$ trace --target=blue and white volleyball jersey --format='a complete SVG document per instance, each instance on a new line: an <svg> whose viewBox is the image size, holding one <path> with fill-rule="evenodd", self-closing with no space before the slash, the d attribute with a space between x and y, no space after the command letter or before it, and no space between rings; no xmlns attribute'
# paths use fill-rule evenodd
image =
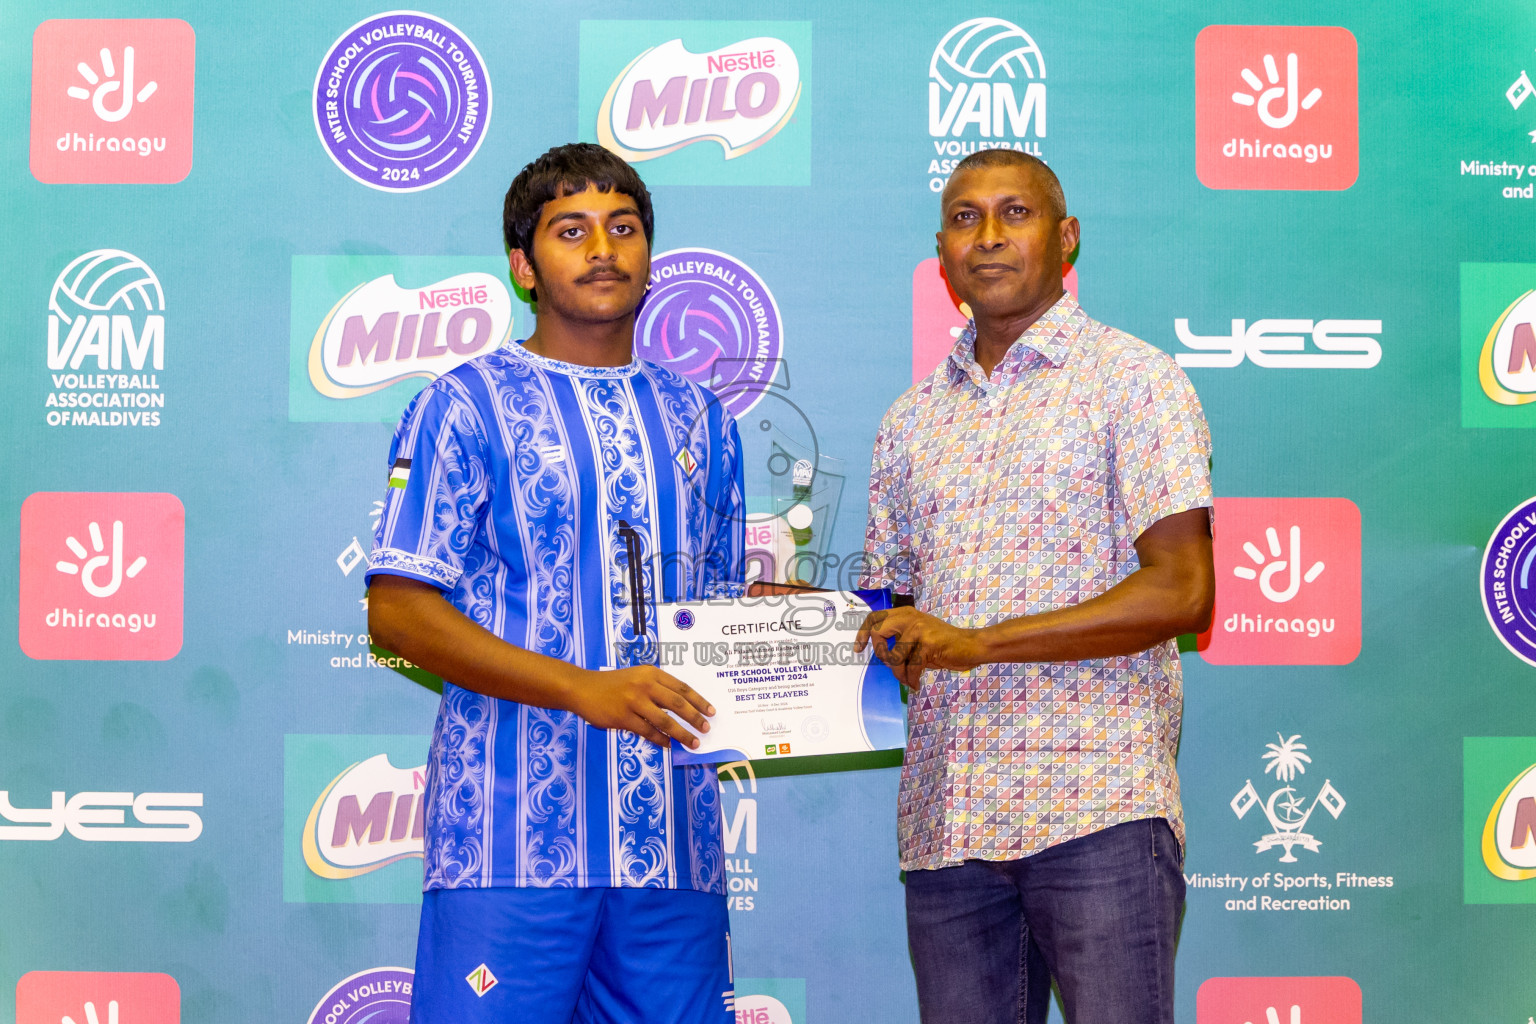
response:
<svg viewBox="0 0 1536 1024"><path fill-rule="evenodd" d="M465 615L509 643L592 670L637 663L628 545L639 543L648 634L657 601L696 599L726 592L741 578L744 539L742 477L736 424L710 392L665 369L639 360L615 369L585 367L540 357L515 343L461 365L426 387L406 409L391 447L392 473L366 576L394 574L431 582ZM628 732L595 728L575 714L490 697L445 681L427 768L425 889L508 886L664 887L724 893L718 780L710 766L673 767L669 752Z"/></svg>

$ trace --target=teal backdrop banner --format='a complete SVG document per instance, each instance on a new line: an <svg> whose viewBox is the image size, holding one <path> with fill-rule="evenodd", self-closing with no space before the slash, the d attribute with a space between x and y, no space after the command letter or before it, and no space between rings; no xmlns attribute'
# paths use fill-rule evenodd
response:
<svg viewBox="0 0 1536 1024"><path fill-rule="evenodd" d="M858 569L875 427L892 401L943 359L965 317L934 260L939 191L959 158L993 145L1039 154L1059 175L1084 240L1063 278L1090 315L1171 353L1197 388L1215 440L1217 616L1208 634L1183 638L1184 722L1178 762L1188 832L1176 1010L1195 1024L1359 1024L1362 1020L1527 1023L1536 1015L1536 908L1536 7L1515 0L1047 5L771 0L728 12L701 0L499 5L446 1L415 11L342 3L238 5L183 0L10 0L0 9L1 361L5 376L0 618L16 627L0 655L0 1022L404 1022L418 925L423 767L441 683L370 642L362 575L386 487L391 427L410 397L442 371L530 332L534 310L507 275L500 207L512 175L552 144L594 140L629 159L655 191L657 261L636 342L644 354L717 389L742 426L754 564L767 575L849 587ZM790 754L720 767L739 1023L814 1024L918 1020L895 844L896 755L809 759ZM810 494L811 526L784 527L786 509Z"/></svg>

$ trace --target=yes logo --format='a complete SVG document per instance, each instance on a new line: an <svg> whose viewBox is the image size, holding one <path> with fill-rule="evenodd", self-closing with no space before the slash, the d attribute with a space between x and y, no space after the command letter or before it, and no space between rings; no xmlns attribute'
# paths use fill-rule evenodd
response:
<svg viewBox="0 0 1536 1024"><path fill-rule="evenodd" d="M1212 629L1200 636L1198 648L1207 661L1216 664L1349 664L1359 653L1361 632L1360 517L1358 508L1346 498L1217 498L1214 549L1217 578L1217 592Z"/></svg>
<svg viewBox="0 0 1536 1024"><path fill-rule="evenodd" d="M1215 977L1204 982L1197 991L1196 1024L1361 1024L1363 1018L1362 993L1358 984L1349 977Z"/></svg>
<svg viewBox="0 0 1536 1024"><path fill-rule="evenodd" d="M1230 368L1242 364L1246 359L1259 367L1293 369L1370 369L1378 364L1382 355L1380 345L1374 336L1382 333L1381 320L1307 319L1260 319L1251 324L1241 319L1230 320L1230 334L1206 336L1192 334L1188 319L1175 319L1175 332L1181 344L1191 351L1176 352L1175 357L1179 365L1188 368ZM1313 350L1307 351L1308 339Z"/></svg>
<svg viewBox="0 0 1536 1024"><path fill-rule="evenodd" d="M174 657L182 647L184 508L175 495L147 493L35 493L24 501L21 512L19 644L28 656L42 660L164 660Z"/></svg>
<svg viewBox="0 0 1536 1024"><path fill-rule="evenodd" d="M938 258L931 257L920 262L913 273L912 307L913 313L912 379L915 384L925 377L948 356L971 317L971 310L950 287ZM1077 272L1072 264L1063 264L1063 287L1076 298L1079 294Z"/></svg>
<svg viewBox="0 0 1536 1024"><path fill-rule="evenodd" d="M660 161L644 170L650 184L810 185L810 22L624 22L590 21L581 23L580 131L631 163Z"/></svg>
<svg viewBox="0 0 1536 1024"><path fill-rule="evenodd" d="M23 975L17 985L16 1024L139 1024L144 1021L159 1024L180 1024L180 992L178 983L169 975L160 973L34 971Z"/></svg>
<svg viewBox="0 0 1536 1024"><path fill-rule="evenodd" d="M1348 30L1336 27L1212 25L1201 31L1196 41L1196 173L1202 183L1214 189L1346 189L1358 176L1357 42Z"/></svg>
<svg viewBox="0 0 1536 1024"><path fill-rule="evenodd" d="M195 35L190 25L180 19L143 19L135 20L52 20L43 22L34 33L31 135L31 167L34 177L45 183L171 183L183 180L191 170Z"/></svg>
<svg viewBox="0 0 1536 1024"><path fill-rule="evenodd" d="M0 825L0 840L52 842L62 837L67 829L71 836L85 842L120 842L187 843L195 841L203 832L203 820L192 808L203 807L204 794L188 792L149 792L143 793L92 791L77 792L66 800L66 791L52 790L48 807L15 807L8 791L0 789L0 819L11 824ZM127 825L127 812L130 808L137 825Z"/></svg>

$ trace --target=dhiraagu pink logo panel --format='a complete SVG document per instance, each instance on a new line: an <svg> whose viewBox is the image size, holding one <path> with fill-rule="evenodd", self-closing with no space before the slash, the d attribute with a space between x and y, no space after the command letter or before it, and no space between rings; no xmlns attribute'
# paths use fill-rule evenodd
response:
<svg viewBox="0 0 1536 1024"><path fill-rule="evenodd" d="M182 647L185 511L176 495L160 493L86 493L36 492L23 501L20 519L20 589L18 639L27 656L41 660L164 660L174 657Z"/></svg>

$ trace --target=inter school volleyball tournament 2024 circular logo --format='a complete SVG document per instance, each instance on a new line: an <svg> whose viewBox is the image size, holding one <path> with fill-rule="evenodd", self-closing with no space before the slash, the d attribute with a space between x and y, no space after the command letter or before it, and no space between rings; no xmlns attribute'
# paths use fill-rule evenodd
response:
<svg viewBox="0 0 1536 1024"><path fill-rule="evenodd" d="M1484 555L1481 576L1482 601L1490 624L1506 648L1527 663L1536 666L1536 497L1518 506L1506 516L1493 533Z"/></svg>
<svg viewBox="0 0 1536 1024"><path fill-rule="evenodd" d="M354 974L335 985L316 1005L308 1020L308 1024L407 1024L410 1011L414 971L403 967L379 967Z"/></svg>
<svg viewBox="0 0 1536 1024"><path fill-rule="evenodd" d="M491 91L483 59L465 35L446 21L420 12L398 11L376 15L354 25L336 40L318 70L314 90L314 118L319 137L336 165L357 181L382 191L411 192L430 188L450 178L471 159L484 138L491 111Z"/></svg>
<svg viewBox="0 0 1536 1024"><path fill-rule="evenodd" d="M650 286L636 321L636 355L665 367L713 391L732 415L739 418L754 406L773 381L782 349L782 323L776 302L763 280L748 266L726 254L706 249L677 249L657 255L652 260Z"/></svg>

